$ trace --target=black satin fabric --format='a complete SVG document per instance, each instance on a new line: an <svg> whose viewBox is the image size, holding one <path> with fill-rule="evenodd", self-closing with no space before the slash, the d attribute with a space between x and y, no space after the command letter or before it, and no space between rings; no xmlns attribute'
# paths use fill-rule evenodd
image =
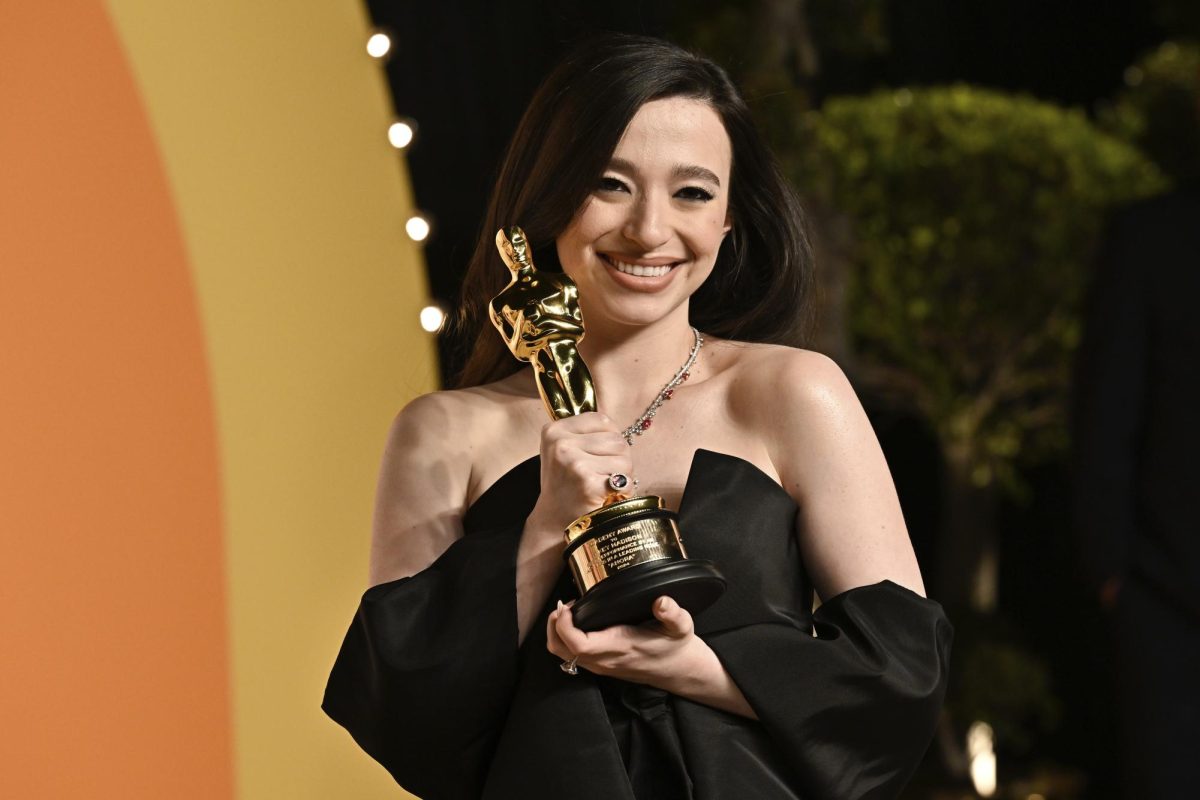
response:
<svg viewBox="0 0 1200 800"><path fill-rule="evenodd" d="M591 675L566 676L546 648L544 625L535 625L518 651L516 646L515 555L523 522L537 499L540 466L536 457L517 466L484 493L464 518L465 535L423 573L368 589L332 670L322 708L407 789L423 798L572 798L576 800L651 800L884 798L897 796L928 747L945 691L952 630L939 605L889 581L857 588L831 598L812 614L812 588L803 566L794 530L797 506L774 481L742 458L697 449L681 503L679 524L690 555L715 561L730 581L725 596L695 619L697 632L712 647L760 719L751 720L646 687ZM565 573L544 610L547 616L557 600L575 597Z"/></svg>

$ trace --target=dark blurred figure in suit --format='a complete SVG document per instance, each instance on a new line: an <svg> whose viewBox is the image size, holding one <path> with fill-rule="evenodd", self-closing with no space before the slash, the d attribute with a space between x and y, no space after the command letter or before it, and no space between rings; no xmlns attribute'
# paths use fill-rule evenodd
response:
<svg viewBox="0 0 1200 800"><path fill-rule="evenodd" d="M1124 209L1112 218L1090 297L1076 383L1075 434L1076 515L1082 555L1099 602L1110 622L1125 794L1128 798L1197 798L1197 769L1200 764L1200 515L1196 506L1200 491L1200 185L1193 185Z"/></svg>

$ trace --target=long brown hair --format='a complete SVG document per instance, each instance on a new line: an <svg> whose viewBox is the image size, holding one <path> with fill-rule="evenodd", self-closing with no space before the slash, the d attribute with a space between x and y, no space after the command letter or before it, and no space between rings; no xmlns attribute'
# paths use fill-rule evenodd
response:
<svg viewBox="0 0 1200 800"><path fill-rule="evenodd" d="M554 243L598 184L627 124L645 102L672 97L694 98L708 103L721 118L732 145L730 204L732 230L720 249L712 275L689 300L691 324L715 336L750 341L799 344L811 319L812 258L801 205L753 124L749 110L725 71L711 61L664 41L640 36L607 34L588 41L557 66L538 89L517 128L502 165L464 282L457 324L467 340L474 336L474 346L456 384L461 388L503 379L521 367L486 320L486 306L510 278L494 247L496 230L517 223L524 229L540 269L561 270Z"/></svg>

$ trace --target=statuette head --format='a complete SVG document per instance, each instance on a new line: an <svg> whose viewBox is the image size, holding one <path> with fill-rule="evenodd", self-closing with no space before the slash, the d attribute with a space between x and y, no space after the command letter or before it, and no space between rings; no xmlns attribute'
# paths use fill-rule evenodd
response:
<svg viewBox="0 0 1200 800"><path fill-rule="evenodd" d="M512 226L506 229L499 229L496 235L496 242L497 250L508 267L514 273L534 268L529 253L528 242L522 229L518 226Z"/></svg>

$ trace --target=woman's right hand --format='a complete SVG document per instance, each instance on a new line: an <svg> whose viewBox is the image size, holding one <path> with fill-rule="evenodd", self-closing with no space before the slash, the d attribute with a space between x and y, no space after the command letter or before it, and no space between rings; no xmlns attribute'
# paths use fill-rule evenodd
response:
<svg viewBox="0 0 1200 800"><path fill-rule="evenodd" d="M549 423L542 428L540 449L541 465L541 485L540 496L529 518L530 526L548 536L551 530L559 544L565 528L578 517L601 506L611 492L608 482L610 474L621 473L633 478L633 463L629 446L612 420L601 413L590 412Z"/></svg>
<svg viewBox="0 0 1200 800"><path fill-rule="evenodd" d="M548 423L542 430L540 447L541 467L540 496L526 521L517 556L517 605L519 641L523 641L533 624L540 620L540 612L563 567L564 529L580 516L601 506L609 493L608 479L612 473L622 473L632 478L632 460L629 447L611 419L599 413L591 412Z"/></svg>

